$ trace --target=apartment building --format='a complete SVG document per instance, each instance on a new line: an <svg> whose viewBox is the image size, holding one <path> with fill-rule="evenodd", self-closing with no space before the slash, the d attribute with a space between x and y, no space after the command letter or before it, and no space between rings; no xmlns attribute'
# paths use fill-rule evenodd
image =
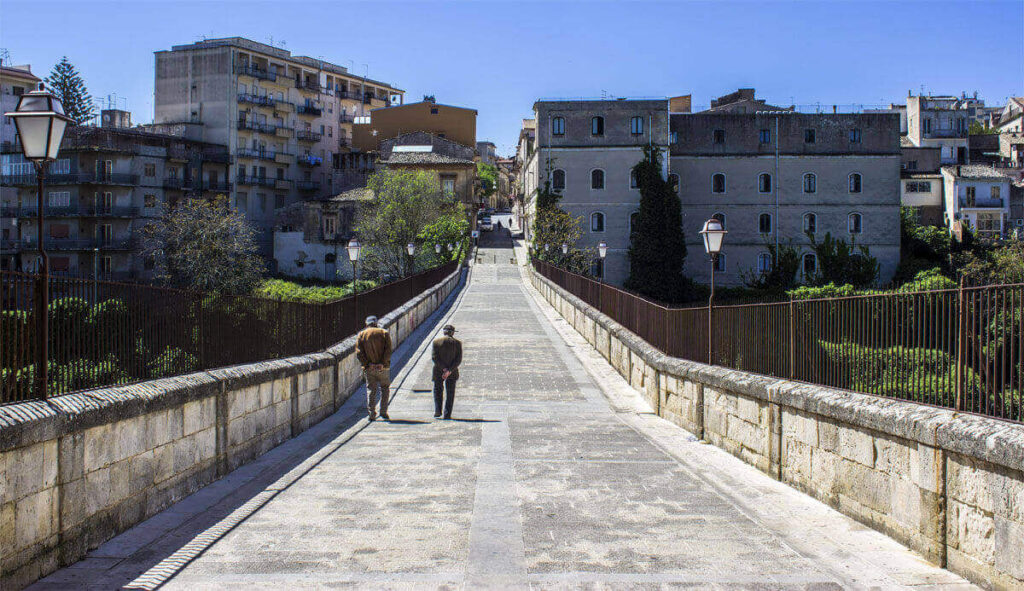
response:
<svg viewBox="0 0 1024 591"><path fill-rule="evenodd" d="M338 155L351 151L354 121L372 109L401 103L405 92L389 84L352 74L347 68L318 59L292 55L289 51L240 37L205 40L156 52L155 121L158 125L185 126L192 138L227 146L233 165L227 178L215 177L209 181L231 183L231 203L260 230L260 244L264 255L271 257L274 211L297 201L336 194L344 185L344 172L332 165Z"/></svg>
<svg viewBox="0 0 1024 591"><path fill-rule="evenodd" d="M35 89L41 80L32 73L29 65L9 66L0 62L0 113L15 111L21 95ZM16 217L2 215L0 219L0 264L5 268L13 268L16 256L16 242L18 234ZM10 159L9 155L20 151L20 143L17 137L17 131L13 119L3 116L0 125L0 163L5 163ZM16 188L0 184L0 203L16 202L17 196Z"/></svg>
<svg viewBox="0 0 1024 591"><path fill-rule="evenodd" d="M954 234L958 234L961 226L967 226L980 237L992 239L1002 238L1010 233L1013 227L1024 227L1024 221L1010 219L1010 196L1011 178L999 173L994 167L977 165L951 165L942 167L941 172L944 182L944 194L947 223Z"/></svg>
<svg viewBox="0 0 1024 591"><path fill-rule="evenodd" d="M901 137L901 161L900 186L901 204L915 209L922 224L938 226L945 226L945 204L943 194L944 183L941 168L940 147L916 147L905 137Z"/></svg>
<svg viewBox="0 0 1024 591"><path fill-rule="evenodd" d="M900 238L900 175L899 118L897 114L705 113L671 115L672 135L670 177L679 188L688 253L684 273L698 281L707 282L711 271L698 233L706 219L718 217L729 232L716 270L723 285L740 285L746 278L771 269L770 243L791 244L801 252L801 275L810 276L819 268L808 234L820 241L826 234L868 247L880 264L880 281L891 279L899 262Z"/></svg>
<svg viewBox="0 0 1024 591"><path fill-rule="evenodd" d="M231 161L224 146L116 126L131 121L128 112L104 110L100 115L105 127L76 126L67 128L57 160L50 164L45 180L43 242L48 254L51 272L91 276L96 271L101 277L120 279L146 279L152 277L153 262L144 255L140 231L178 200L189 196L227 194L232 186L226 182ZM0 159L0 185L3 191L0 206L3 228L16 230L5 234L0 268L32 271L37 265L38 234L36 220L38 211L35 167L21 157L20 147L4 143Z"/></svg>
<svg viewBox="0 0 1024 591"><path fill-rule="evenodd" d="M353 146L358 150L366 152L378 151L381 142L412 132L425 132L471 148L476 148L476 125L477 111L473 109L438 103L432 99L419 102L372 109L367 115L358 117L353 128L354 138Z"/></svg>
<svg viewBox="0 0 1024 591"><path fill-rule="evenodd" d="M984 100L962 94L961 98L954 96L912 95L907 97L906 117L907 121L907 136L914 145L920 147L939 147L941 151L940 156L943 164L965 164L969 163L968 138L971 123L978 121L979 113L984 113Z"/></svg>
<svg viewBox="0 0 1024 591"><path fill-rule="evenodd" d="M581 220L584 231L579 246L595 248L602 240L609 246L603 264L596 259L594 272L612 283L622 284L628 276L629 231L631 216L639 206L640 195L632 169L643 157L643 148L651 144L663 150L663 163L667 168L668 128L668 99L638 100L616 99L612 100L586 100L540 101L534 104L536 144L531 151L530 135L525 125L520 144L520 157L525 156L523 171L526 218L524 222L530 227L536 214L536 191L546 183L563 196L558 205Z"/></svg>

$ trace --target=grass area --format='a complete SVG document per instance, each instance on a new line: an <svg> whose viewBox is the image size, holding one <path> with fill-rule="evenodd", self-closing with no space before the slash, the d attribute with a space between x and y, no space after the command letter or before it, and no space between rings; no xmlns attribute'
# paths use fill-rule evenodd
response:
<svg viewBox="0 0 1024 591"><path fill-rule="evenodd" d="M299 282L282 279L265 279L255 291L254 295L266 298L308 303L325 303L351 295L353 291L353 284L320 284L310 283L305 285ZM356 283L359 292L368 290L377 286L377 282L366 280L361 280Z"/></svg>

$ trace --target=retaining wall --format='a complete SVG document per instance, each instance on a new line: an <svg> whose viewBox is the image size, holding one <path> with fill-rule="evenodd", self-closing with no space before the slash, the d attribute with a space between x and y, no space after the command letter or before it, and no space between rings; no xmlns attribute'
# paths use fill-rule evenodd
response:
<svg viewBox="0 0 1024 591"><path fill-rule="evenodd" d="M607 317L531 270L531 281L547 301L644 396L658 414L763 471L916 550L928 559L988 589L1024 589L1024 426L968 414L706 365L666 356Z"/></svg>
<svg viewBox="0 0 1024 591"><path fill-rule="evenodd" d="M0 589L17 589L85 556L86 552L299 433L336 411L361 384L361 369L355 357L355 336L319 353L221 369L0 407ZM380 325L388 329L396 347L439 307L460 282L461 270L457 270L442 282L383 318Z"/></svg>

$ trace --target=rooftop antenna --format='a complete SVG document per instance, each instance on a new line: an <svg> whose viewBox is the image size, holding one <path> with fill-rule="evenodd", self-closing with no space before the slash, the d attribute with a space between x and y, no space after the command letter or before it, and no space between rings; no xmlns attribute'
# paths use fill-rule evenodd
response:
<svg viewBox="0 0 1024 591"><path fill-rule="evenodd" d="M0 48L0 64L10 63L10 56L9 51L5 48Z"/></svg>

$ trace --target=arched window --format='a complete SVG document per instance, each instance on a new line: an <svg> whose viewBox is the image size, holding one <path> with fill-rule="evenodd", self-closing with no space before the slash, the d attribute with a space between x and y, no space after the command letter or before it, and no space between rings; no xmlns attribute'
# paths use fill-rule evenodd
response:
<svg viewBox="0 0 1024 591"><path fill-rule="evenodd" d="M817 267L816 255L812 253L808 253L803 256L802 266L805 278L813 277L816 273Z"/></svg>
<svg viewBox="0 0 1024 591"><path fill-rule="evenodd" d="M592 117L592 135L597 136L602 136L604 133L604 118L600 116Z"/></svg>
<svg viewBox="0 0 1024 591"><path fill-rule="evenodd" d="M862 231L862 218L861 214L857 213L851 213L848 217L848 231L852 234L860 234Z"/></svg>
<svg viewBox="0 0 1024 591"><path fill-rule="evenodd" d="M629 218L630 232L631 233L637 230L637 228L639 221L639 211L634 211L636 212L631 213Z"/></svg>
<svg viewBox="0 0 1024 591"><path fill-rule="evenodd" d="M591 214L591 232L604 232L605 226L605 221L604 214L600 212L596 212Z"/></svg>
<svg viewBox="0 0 1024 591"><path fill-rule="evenodd" d="M715 173L712 178L712 193L726 193L726 179L725 174L719 173Z"/></svg>
<svg viewBox="0 0 1024 591"><path fill-rule="evenodd" d="M603 170L599 169L596 169L591 172L591 189L605 189L605 174Z"/></svg>
<svg viewBox="0 0 1024 591"><path fill-rule="evenodd" d="M669 185L672 192L678 194L679 188L679 181L680 179L678 174L669 174L668 181Z"/></svg>
<svg viewBox="0 0 1024 591"><path fill-rule="evenodd" d="M803 178L803 193L816 193L816 175L810 173L806 173Z"/></svg>
<svg viewBox="0 0 1024 591"><path fill-rule="evenodd" d="M770 234L772 231L772 218L771 214L763 213L759 217L759 232L762 234Z"/></svg>
<svg viewBox="0 0 1024 591"><path fill-rule="evenodd" d="M630 170L630 188L638 188L639 186L638 178L635 171Z"/></svg>
<svg viewBox="0 0 1024 591"><path fill-rule="evenodd" d="M853 173L849 175L849 193L861 193L861 175L857 173Z"/></svg>
<svg viewBox="0 0 1024 591"><path fill-rule="evenodd" d="M766 274L770 272L772 268L772 257L770 253L759 253L758 258L758 272L761 274Z"/></svg>
<svg viewBox="0 0 1024 591"><path fill-rule="evenodd" d="M565 134L565 123L563 117L554 117L551 121L551 129L552 135L560 136Z"/></svg>
<svg viewBox="0 0 1024 591"><path fill-rule="evenodd" d="M552 170L552 188L555 190L564 190L566 186L566 176L565 171L560 169Z"/></svg>
<svg viewBox="0 0 1024 591"><path fill-rule="evenodd" d="M812 234L816 233L816 215L813 213L806 213L803 217L803 226L804 232Z"/></svg>
<svg viewBox="0 0 1024 591"><path fill-rule="evenodd" d="M719 220L721 223L723 230L727 230L726 217L722 212L717 212L712 215L712 218Z"/></svg>
<svg viewBox="0 0 1024 591"><path fill-rule="evenodd" d="M761 173L758 178L758 189L760 193L768 193L772 192L772 176L767 173Z"/></svg>

